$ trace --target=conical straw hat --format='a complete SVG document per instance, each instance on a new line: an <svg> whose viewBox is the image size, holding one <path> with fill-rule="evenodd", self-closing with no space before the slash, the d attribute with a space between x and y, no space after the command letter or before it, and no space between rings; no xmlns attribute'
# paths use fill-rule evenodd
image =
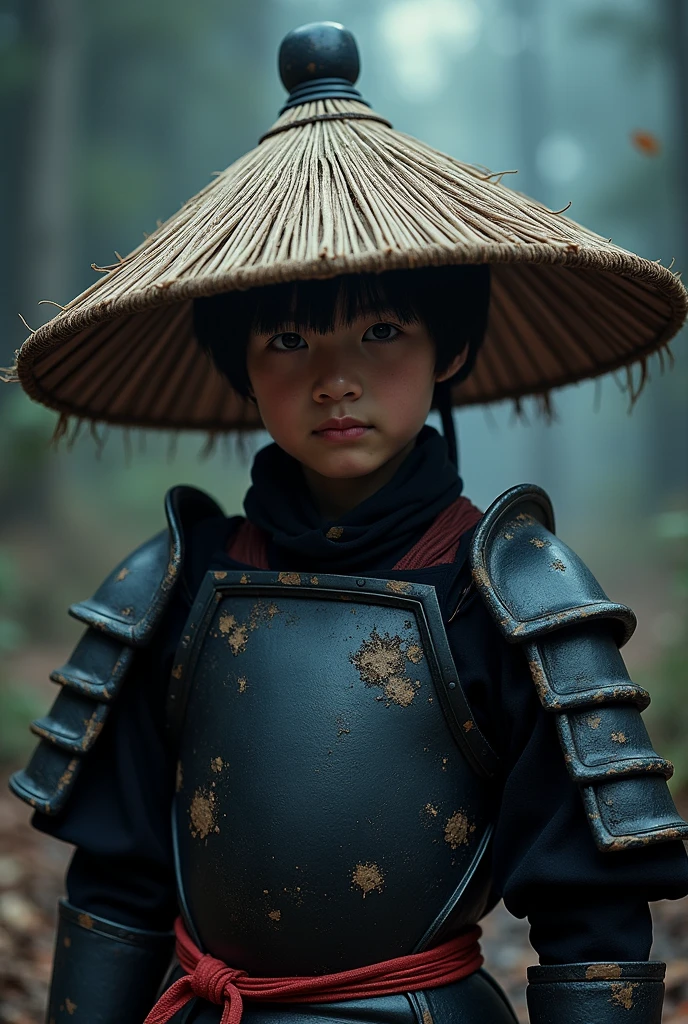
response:
<svg viewBox="0 0 688 1024"><path fill-rule="evenodd" d="M69 417L129 426L216 431L261 425L255 407L237 395L196 346L192 322L193 298L280 282L434 265L491 263L492 293L488 333L472 374L454 390L455 404L464 405L547 394L551 389L638 363L663 346L678 330L686 314L687 294L677 277L664 267L633 254L501 183L501 176L460 162L396 130L370 110L353 85L359 71L356 45L348 31L332 23L319 23L291 32L281 47L280 70L291 95L277 122L254 149L231 165L124 259L27 339L17 355L16 376L31 397Z"/></svg>

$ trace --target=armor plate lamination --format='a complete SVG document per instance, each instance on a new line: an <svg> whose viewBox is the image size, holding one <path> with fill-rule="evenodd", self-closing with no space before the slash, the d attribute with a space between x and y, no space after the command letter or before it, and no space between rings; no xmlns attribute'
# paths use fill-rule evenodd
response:
<svg viewBox="0 0 688 1024"><path fill-rule="evenodd" d="M458 890L469 881L486 846L493 815L492 784L468 763L476 725L469 717L457 728L446 700L446 687L457 682L433 587L346 577L268 573L210 572L198 594L174 669L170 702L178 730L180 754L175 819L180 881L191 921L205 949L226 962L255 974L278 975L331 972L416 951L443 914L452 929L466 922ZM475 885L469 915L476 912ZM486 900L484 881L477 902Z"/></svg>

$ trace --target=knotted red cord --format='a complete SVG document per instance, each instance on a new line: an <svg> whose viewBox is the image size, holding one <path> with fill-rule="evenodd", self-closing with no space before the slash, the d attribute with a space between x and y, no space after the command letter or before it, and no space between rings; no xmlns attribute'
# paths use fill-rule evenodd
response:
<svg viewBox="0 0 688 1024"><path fill-rule="evenodd" d="M244 971L234 969L210 955L203 955L187 933L182 921L179 917L175 924L177 957L187 975L175 982L161 997L146 1018L144 1024L165 1024L195 996L217 1005L224 1005L220 1024L240 1024L243 1010L243 997L258 1001L289 1003L313 1003L355 999L437 987L457 981L473 973L481 967L483 961L478 940L482 930L476 928L435 948L346 971L316 976L274 977L250 977Z"/></svg>

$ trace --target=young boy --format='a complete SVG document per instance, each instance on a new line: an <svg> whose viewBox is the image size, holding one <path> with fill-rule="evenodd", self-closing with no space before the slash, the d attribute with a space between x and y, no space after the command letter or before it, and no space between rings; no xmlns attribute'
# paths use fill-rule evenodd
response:
<svg viewBox="0 0 688 1024"><path fill-rule="evenodd" d="M118 566L92 599L71 610L89 628L67 665L53 675L64 687L49 717L33 725L42 740L29 769L14 776L13 790L36 807L36 826L76 846L60 916L49 1020L238 1022L242 1013L251 1024L312 1019L413 1024L515 1020L504 996L480 964L477 922L501 897L516 916L528 916L541 965L528 973L532 1023L656 1024L661 1019L663 964L647 963L652 935L648 901L688 893L688 871L680 837L687 835L664 782L672 767L653 752L639 715L648 696L628 679L617 649L633 631L633 613L609 601L585 566L555 535L551 506L543 490L526 485L509 490L483 515L461 494L451 422L451 385L469 377L485 338L494 269L476 259L473 264L334 275L236 291L208 288L187 305L190 329L222 377L255 411L275 441L256 456L244 517L226 518L208 495L176 487L167 498L168 528ZM423 424L433 403L441 412L446 438ZM313 88L343 90L342 75L319 75ZM163 982L172 954L170 929L178 913L176 960ZM298 112L312 110L299 94Z"/></svg>

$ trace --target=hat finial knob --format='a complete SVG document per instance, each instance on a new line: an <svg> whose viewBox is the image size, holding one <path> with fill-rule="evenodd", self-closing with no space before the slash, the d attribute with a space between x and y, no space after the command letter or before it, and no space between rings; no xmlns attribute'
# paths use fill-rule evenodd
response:
<svg viewBox="0 0 688 1024"><path fill-rule="evenodd" d="M282 42L279 53L279 72L284 85L291 93L299 87L320 79L334 79L349 83L352 87L359 75L360 62L357 44L351 32L336 22L323 21L306 24L289 32Z"/></svg>

